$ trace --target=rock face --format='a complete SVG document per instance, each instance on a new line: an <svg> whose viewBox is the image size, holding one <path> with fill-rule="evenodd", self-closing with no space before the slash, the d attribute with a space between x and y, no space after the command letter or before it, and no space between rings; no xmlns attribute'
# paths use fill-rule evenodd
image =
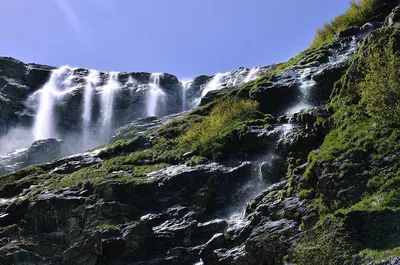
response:
<svg viewBox="0 0 400 265"><path fill-rule="evenodd" d="M36 141L28 148L0 157L0 182L0 264L128 265L215 264L255 265L364 264L377 265L398 264L400 240L398 174L400 166L398 141L400 133L398 126L372 116L367 112L354 88L363 77L365 69L362 59L372 50L389 43L393 49L398 49L399 24L396 19L397 7L384 22L389 12L379 10L372 23L349 28L325 45L305 52L281 69L274 66L240 70L213 76L200 76L189 82L181 82L173 75L142 73L99 73L98 79L87 78L94 72L83 69L66 69L60 87L68 89L54 106L55 119L61 135L80 135L87 91L92 93L92 112L90 128L103 128L105 93L115 100L112 115L117 118L109 127L123 126L114 132L109 143L83 153L62 158L65 148L70 148L71 141L50 139ZM1 111L7 124L2 127L32 124L34 112L29 107L33 96L54 73L51 67L24 64L10 58L3 58L0 62ZM260 107L247 114L246 108L227 125L213 113L225 97L232 99L232 110L247 104ZM209 123L217 136L200 134L203 145L209 145L212 152L186 147L182 139L188 134L207 129L197 126L211 117L214 121ZM147 117L147 99L161 97L167 97L160 117ZM201 104L190 112L188 103ZM115 83L119 89L110 92ZM262 76L250 82L258 74Z"/></svg>
<svg viewBox="0 0 400 265"><path fill-rule="evenodd" d="M170 74L135 72L129 73L103 72L87 69L63 67L56 69L52 67L33 64L25 64L12 58L2 57L0 61L0 154L4 154L17 149L28 148L33 141L52 138L63 139L66 147L63 154L70 155L91 149L101 144L108 143L114 130L138 118L144 118L154 116L159 117L180 112L191 109L197 106L202 96L212 90L218 90L225 86L238 85L273 70L274 66L246 68L213 76L200 76L189 82L182 82L175 76ZM14 148L10 149L11 143L3 145L1 141L2 137L15 140Z"/></svg>
<svg viewBox="0 0 400 265"><path fill-rule="evenodd" d="M27 113L25 113L26 108L24 102L29 96L31 94L36 91L46 82L54 68L47 66L32 64L25 64L12 58L6 57L0 57L0 124L1 122L0 131L0 135L6 133L9 128L19 125L28 125L31 121L31 116Z"/></svg>
<svg viewBox="0 0 400 265"><path fill-rule="evenodd" d="M239 70L221 74L221 79L211 87L207 88L208 83L213 80L215 76L200 76L184 85L177 77L169 74L159 74L159 80L154 80L153 74L140 72L128 73L117 73L115 82L112 88L114 96L113 101L119 103L114 105L112 110L114 118L110 128L117 128L136 118L151 116L161 116L180 112L195 107L198 98L200 99L204 89L219 89L224 86L232 86L255 78L273 69L272 67L243 68ZM40 103L40 93L36 95L33 94L43 87L49 80L55 67L32 64L25 64L12 58L0 57L0 135L6 133L10 128L19 126L32 127L35 115ZM53 118L56 122L55 127L59 129L61 136L70 133L79 133L82 129L82 116L84 112L85 86L92 85L95 89L91 104L91 112L92 116L91 126L101 123L102 107L102 95L112 73L96 72L96 77L89 76L91 72L86 69L79 69L65 68L65 73L58 77L59 92L65 92L64 96L56 103ZM154 82L165 94L160 96L157 108L153 113L148 113L149 90Z"/></svg>
<svg viewBox="0 0 400 265"><path fill-rule="evenodd" d="M0 169L0 175L13 172L17 170L28 166L34 164L39 164L46 163L61 157L62 153L62 140L52 139L48 139L46 140L42 140L36 141L27 149L22 149L0 157L0 164L3 165L3 170Z"/></svg>

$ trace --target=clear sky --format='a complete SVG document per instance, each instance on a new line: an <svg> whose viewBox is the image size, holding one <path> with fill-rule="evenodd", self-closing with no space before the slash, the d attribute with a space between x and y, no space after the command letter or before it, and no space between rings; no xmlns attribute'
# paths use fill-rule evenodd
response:
<svg viewBox="0 0 400 265"><path fill-rule="evenodd" d="M130 71L165 72L174 74L181 78L194 77L201 74L211 74L233 70L241 66L248 67L263 65L285 61L304 49L311 43L316 29L348 8L349 0L177 0L0 0L0 56L11 56L23 61L57 66L66 65L110 71Z"/></svg>

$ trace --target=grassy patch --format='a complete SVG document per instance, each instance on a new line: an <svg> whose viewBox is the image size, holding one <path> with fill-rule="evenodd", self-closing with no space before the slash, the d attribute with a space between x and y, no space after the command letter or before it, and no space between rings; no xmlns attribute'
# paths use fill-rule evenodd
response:
<svg viewBox="0 0 400 265"><path fill-rule="evenodd" d="M362 256L365 264L373 262L380 262L383 260L394 257L399 257L400 255L400 246L393 249L387 250L381 250L367 249L363 250L360 254L361 258Z"/></svg>
<svg viewBox="0 0 400 265"><path fill-rule="evenodd" d="M350 6L346 12L336 17L328 23L325 23L323 27L322 27L317 30L315 38L311 46L313 47L318 46L335 37L336 34L352 26L360 26L374 16L380 1L374 0L361 0L359 1L355 0L351 0Z"/></svg>
<svg viewBox="0 0 400 265"><path fill-rule="evenodd" d="M392 47L385 47L382 49L375 49L367 56L363 58L366 69L365 77L358 85L361 95L361 102L365 105L367 110L371 115L398 123L400 120L400 53L398 52L393 53Z"/></svg>
<svg viewBox="0 0 400 265"><path fill-rule="evenodd" d="M301 241L294 248L291 257L298 265L313 265L317 264L326 265L341 265L353 255L353 249L350 237L343 228L343 223L338 219L331 219L330 222L321 226L317 227L305 234Z"/></svg>
<svg viewBox="0 0 400 265"><path fill-rule="evenodd" d="M258 103L254 101L241 99L230 99L226 99L218 103L213 109L210 114L203 119L200 123L196 123L190 126L186 132L176 140L181 148L189 151L193 151L206 156L215 149L217 149L223 142L224 138L232 129L236 128L244 122L255 116L259 115L258 110Z"/></svg>

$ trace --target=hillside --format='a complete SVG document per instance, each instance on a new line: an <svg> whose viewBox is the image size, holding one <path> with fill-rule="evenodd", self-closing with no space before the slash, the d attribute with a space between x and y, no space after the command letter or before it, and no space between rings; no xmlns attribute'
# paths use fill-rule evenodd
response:
<svg viewBox="0 0 400 265"><path fill-rule="evenodd" d="M398 0L352 2L348 11L318 30L316 38L308 49L285 63L249 69L245 68L212 76L200 76L186 83L171 74L145 73L108 73L85 69L60 68L24 63L12 58L0 57L0 149L3 153L0 160L0 264L57 264L74 265L143 264L166 265L172 264L311 265L367 264L374 265L400 264L400 62L400 7Z"/></svg>

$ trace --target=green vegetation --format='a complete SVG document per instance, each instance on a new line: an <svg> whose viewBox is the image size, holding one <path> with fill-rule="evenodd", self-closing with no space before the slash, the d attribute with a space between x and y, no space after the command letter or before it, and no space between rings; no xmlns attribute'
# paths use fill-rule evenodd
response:
<svg viewBox="0 0 400 265"><path fill-rule="evenodd" d="M400 122L400 53L398 52L393 53L392 49L389 47L385 47L381 50L375 49L367 56L364 59L367 68L364 79L359 84L359 88L361 95L361 102L365 105L368 112L372 115L381 118L387 119L397 123Z"/></svg>
<svg viewBox="0 0 400 265"><path fill-rule="evenodd" d="M334 127L326 137L320 149L316 152L309 153L308 164L305 174L306 189L315 189L323 170L328 168L331 173L329 177L343 187L336 192L337 200L331 199L327 201L316 200L314 208L324 214L344 209L353 210L375 210L400 207L399 200L400 193L398 188L399 162L395 155L390 155L400 149L400 129L398 125L400 105L399 68L398 38L399 30L396 25L382 30L380 34L372 35L363 45L352 61L347 74L336 84L334 102L328 107L334 109L335 113L332 117L334 121ZM358 200L350 200L348 196L349 191L344 189L355 186L365 191ZM387 169L379 171L371 171L368 166L373 163L381 163L381 159L386 159ZM321 192L315 194L315 198L320 198ZM338 168L331 168L336 164ZM305 191L300 194L305 195Z"/></svg>
<svg viewBox="0 0 400 265"><path fill-rule="evenodd" d="M380 3L380 0L361 0L359 1L355 0L351 0L349 9L345 13L340 15L336 17L328 23L325 23L325 25L317 30L315 38L311 46L314 47L319 46L324 43L335 37L336 34L352 26L360 26L371 18L375 14L376 10Z"/></svg>
<svg viewBox="0 0 400 265"><path fill-rule="evenodd" d="M80 170L66 176L62 176L59 180L50 185L50 188L73 186L88 181L96 185L100 184L106 181L135 182L143 183L151 181L146 178L148 173L167 167L170 164L153 159L156 154L153 150L148 149L146 150L134 152L126 156L122 155L111 159L106 160L98 164Z"/></svg>
<svg viewBox="0 0 400 265"><path fill-rule="evenodd" d="M343 224L341 220L335 219L330 219L328 223L321 226L311 231L303 237L299 244L296 245L292 253L292 257L298 265L313 265L317 264L322 265L341 265L353 255L353 249L350 237L343 228Z"/></svg>
<svg viewBox="0 0 400 265"><path fill-rule="evenodd" d="M361 257L363 257L364 263L365 264L373 262L380 262L385 259L391 258L392 257L396 257L400 256L400 246L393 249L387 250L379 250L367 249L363 250L360 254Z"/></svg>
<svg viewBox="0 0 400 265"><path fill-rule="evenodd" d="M307 234L294 250L293 259L299 264L343 264L343 262L335 257L360 258L366 263L383 260L390 257L399 256L398 242L386 237L364 237L365 245L361 246L351 240L342 225L331 227L332 218L362 215L368 220L368 230L372 235L382 233L382 227L377 227L375 223L382 223L381 216L400 209L400 160L398 154L400 147L400 94L399 41L400 27L394 24L369 37L352 59L346 75L336 83L331 105L326 106L333 114L329 120L318 120L313 125L331 129L319 149L309 154L307 167L302 178L293 185L299 199L311 199L312 202L308 209L316 215L316 223L302 223L302 229L307 229ZM354 243L359 248L353 252L351 247Z"/></svg>
<svg viewBox="0 0 400 265"><path fill-rule="evenodd" d="M207 158L200 156L194 156L189 160L188 160L186 164L189 166L194 166L206 163L208 160Z"/></svg>
<svg viewBox="0 0 400 265"><path fill-rule="evenodd" d="M236 99L230 98L220 102L214 107L210 114L199 123L194 124L181 136L177 140L181 148L187 150L194 151L207 156L210 152L213 153L213 150L218 149L223 142L225 136L233 129L238 127L239 125L253 117L259 116L258 109L258 103L254 101L241 99Z"/></svg>

